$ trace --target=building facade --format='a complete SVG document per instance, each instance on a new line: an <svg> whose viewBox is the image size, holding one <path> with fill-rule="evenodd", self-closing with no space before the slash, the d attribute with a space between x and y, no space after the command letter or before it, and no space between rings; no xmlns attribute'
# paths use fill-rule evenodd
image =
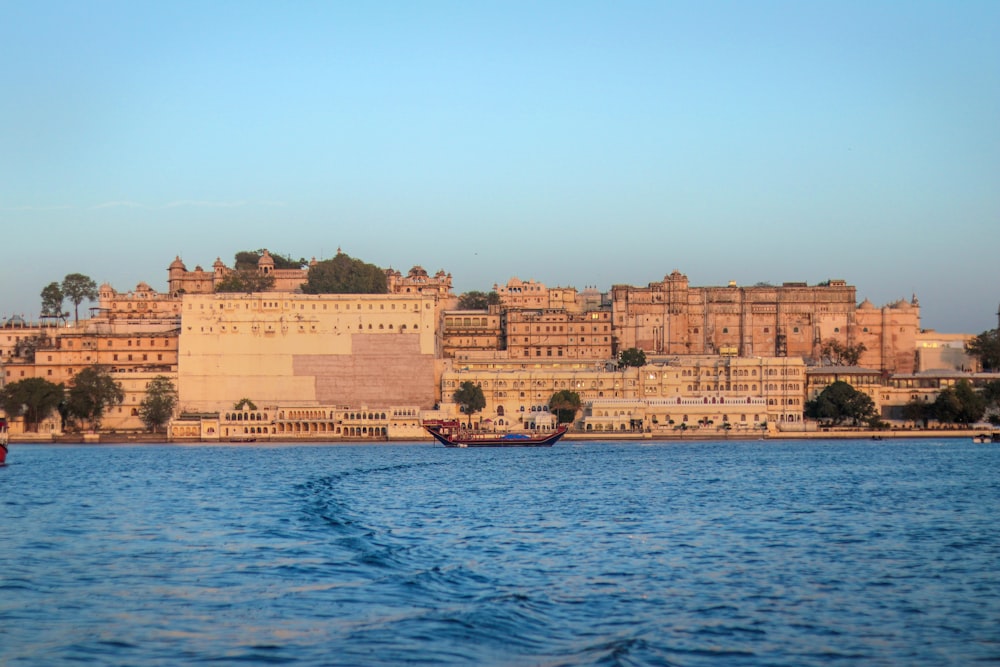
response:
<svg viewBox="0 0 1000 667"><path fill-rule="evenodd" d="M560 287L550 288L539 282L533 280L523 281L516 277L512 277L504 286L494 284L493 290L498 294L502 309L535 309L566 310L570 312L582 312L584 304L589 302L578 297L577 290L571 287ZM593 294L588 291L587 298L592 298Z"/></svg>
<svg viewBox="0 0 1000 667"><path fill-rule="evenodd" d="M467 380L480 386L487 402L484 410L473 416L474 422L501 430L520 430L538 423L539 415L550 421L548 405L553 394L564 389L578 394L584 407L575 424L578 431L639 431L663 434L679 429L753 430L769 423L776 425L801 422L806 390L805 364L798 358L733 358L705 355L654 359L642 368L613 369L604 364L554 360L526 364L516 359L469 361L446 370L441 377L442 411L451 416L461 415L451 396Z"/></svg>
<svg viewBox="0 0 1000 667"><path fill-rule="evenodd" d="M180 298L153 290L146 282L140 282L133 291L123 293L117 292L109 283L101 284L98 293L98 306L93 318L111 322L136 321L168 323L176 327L179 323L181 304Z"/></svg>
<svg viewBox="0 0 1000 667"><path fill-rule="evenodd" d="M398 271L391 269L386 269L387 292L393 294L421 294L435 297L439 300L453 299L451 274L447 273L443 270L439 270L434 276L430 276L424 268L418 265L411 268L405 277Z"/></svg>
<svg viewBox="0 0 1000 667"><path fill-rule="evenodd" d="M442 355L446 358L465 358L471 355L487 355L504 349L504 332L502 318L497 308L486 310L444 310L441 320Z"/></svg>
<svg viewBox="0 0 1000 667"><path fill-rule="evenodd" d="M184 295L178 368L181 409L193 412L223 412L244 398L272 410L285 406L368 406L379 410L395 405L413 405L428 409L437 402L436 319L434 298L417 294L355 295L256 294Z"/></svg>
<svg viewBox="0 0 1000 667"><path fill-rule="evenodd" d="M507 309L502 316L502 327L505 337L508 358L515 360L532 360L558 358L585 360L610 360L613 356L613 337L610 311L572 312L565 309Z"/></svg>
<svg viewBox="0 0 1000 667"><path fill-rule="evenodd" d="M879 310L867 302L857 307L855 299L856 289L839 279L813 286L802 283L785 283L781 286L759 285L743 288L733 283L726 287L691 287L686 276L675 270L659 282L643 287L616 285L612 288L613 323L617 350L635 347L654 355L712 354L747 357L758 356L799 357L814 362L819 360L823 343L832 340L844 345L864 344L866 349L860 363L889 372L908 372L913 370L913 344L919 328L919 306L914 298L912 303L900 302Z"/></svg>
<svg viewBox="0 0 1000 667"><path fill-rule="evenodd" d="M206 271L200 265L190 272L178 255L168 268L168 289L171 296L177 298L184 294L209 294L214 292L217 285L236 270L226 266L219 257L214 261L211 271ZM316 258L312 259L307 268L276 269L274 259L265 248L258 259L257 272L273 279L274 283L268 292L300 292L303 284L307 281L309 268L316 264Z"/></svg>

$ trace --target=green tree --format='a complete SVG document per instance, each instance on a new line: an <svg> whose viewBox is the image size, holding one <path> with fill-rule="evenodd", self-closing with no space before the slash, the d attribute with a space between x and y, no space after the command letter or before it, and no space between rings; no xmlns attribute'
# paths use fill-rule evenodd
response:
<svg viewBox="0 0 1000 667"><path fill-rule="evenodd" d="M968 380L962 379L955 384L954 389L957 396L962 407L959 417L959 423L966 424L971 424L980 421L985 413L986 407L986 401L983 395L976 391L972 385Z"/></svg>
<svg viewBox="0 0 1000 667"><path fill-rule="evenodd" d="M582 404L581 399L578 393L570 390L561 390L553 394L549 402L549 409L556 414L558 423L572 423L576 415Z"/></svg>
<svg viewBox="0 0 1000 667"><path fill-rule="evenodd" d="M854 425L864 421L869 421L876 417L876 412L873 400L867 395L857 390L847 382L838 380L825 388L815 399L807 402L805 408L805 413L807 417L820 420L828 420L834 424L840 424L847 420L851 420Z"/></svg>
<svg viewBox="0 0 1000 667"><path fill-rule="evenodd" d="M646 363L646 357L644 352L640 349L634 347L623 350L619 353L618 362L622 368L635 367L643 367Z"/></svg>
<svg viewBox="0 0 1000 667"><path fill-rule="evenodd" d="M486 310L492 305L500 305L500 298L498 293L494 291L487 293L479 291L469 291L460 296L458 302L458 308L464 310Z"/></svg>
<svg viewBox="0 0 1000 667"><path fill-rule="evenodd" d="M331 259L316 262L308 271L306 283L302 287L302 292L309 294L383 294L387 292L387 282L384 270L376 266L351 257L341 252Z"/></svg>
<svg viewBox="0 0 1000 667"><path fill-rule="evenodd" d="M27 378L9 384L0 391L0 403L8 416L15 417L25 416L26 431L37 432L39 424L55 410L64 399L64 385L52 383L42 378Z"/></svg>
<svg viewBox="0 0 1000 667"><path fill-rule="evenodd" d="M66 315L63 311L63 305L65 298L62 288L58 282L52 282L44 288L41 293L41 309L40 316L47 317L61 318Z"/></svg>
<svg viewBox="0 0 1000 667"><path fill-rule="evenodd" d="M153 378L147 386L146 394L139 407L139 417L149 431L154 431L163 427L172 416L178 401L177 391L170 379L165 376L160 375Z"/></svg>
<svg viewBox="0 0 1000 667"><path fill-rule="evenodd" d="M852 344L842 344L834 339L829 339L821 345L821 354L824 365L845 366L857 366L862 355L867 349L863 343Z"/></svg>
<svg viewBox="0 0 1000 667"><path fill-rule="evenodd" d="M121 404L124 399L124 392L121 384L113 379L110 374L104 367L94 365L81 370L75 377L67 395L66 408L67 414L71 417L90 422L92 429L98 430L105 411L108 407Z"/></svg>
<svg viewBox="0 0 1000 667"><path fill-rule="evenodd" d="M912 399L902 407L902 416L906 419L915 422L921 422L924 428L926 428L930 419L934 417L933 405L918 399Z"/></svg>
<svg viewBox="0 0 1000 667"><path fill-rule="evenodd" d="M952 387L947 387L939 393L933 405L934 417L942 423L955 423L967 425L979 421L985 413L986 402L982 395L977 393L969 382L963 379L958 382Z"/></svg>
<svg viewBox="0 0 1000 667"><path fill-rule="evenodd" d="M1000 380L994 380L987 383L982 387L981 392L984 402L984 409L989 412L988 420L995 425L1000 422L1000 414L994 411L1000 407Z"/></svg>
<svg viewBox="0 0 1000 667"><path fill-rule="evenodd" d="M1000 380L994 380L985 384L982 388L982 394L986 402L987 406L994 406L1000 404Z"/></svg>
<svg viewBox="0 0 1000 667"><path fill-rule="evenodd" d="M74 273L66 275L61 286L62 293L74 304L74 322L78 324L78 307L84 300L95 301L99 296L96 283L90 277L77 273Z"/></svg>
<svg viewBox="0 0 1000 667"><path fill-rule="evenodd" d="M947 387L938 393L937 397L932 405L934 418L943 423L953 423L957 421L958 416L961 411L961 405L952 387Z"/></svg>
<svg viewBox="0 0 1000 667"><path fill-rule="evenodd" d="M250 293L267 291L275 285L274 275L259 273L256 269L238 269L230 273L215 285L216 293Z"/></svg>
<svg viewBox="0 0 1000 667"><path fill-rule="evenodd" d="M470 429L472 424L472 417L475 413L480 411L485 408L486 400L481 387L476 383L469 381L463 381L458 389L454 392L453 397L454 402L459 405L464 413L468 415Z"/></svg>
<svg viewBox="0 0 1000 667"><path fill-rule="evenodd" d="M235 253L234 262L234 268L237 270L251 270L256 271L258 267L258 261L263 255L266 249L259 249L255 251L240 251ZM308 262L303 258L296 260L290 256L271 253L267 251L274 262L274 269L300 269L306 266Z"/></svg>
<svg viewBox="0 0 1000 667"><path fill-rule="evenodd" d="M973 338L966 345L966 353L971 356L976 357L980 362L983 368L988 371L996 371L1000 370L1000 329L992 329L984 332Z"/></svg>

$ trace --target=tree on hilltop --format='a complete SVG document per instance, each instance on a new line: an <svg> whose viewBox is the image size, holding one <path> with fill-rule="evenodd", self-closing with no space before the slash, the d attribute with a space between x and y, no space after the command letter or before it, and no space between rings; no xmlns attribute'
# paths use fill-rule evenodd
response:
<svg viewBox="0 0 1000 667"><path fill-rule="evenodd" d="M74 305L74 322L78 323L78 307L84 300L95 301L99 296L96 282L86 275L75 273L66 275L61 286L61 291Z"/></svg>
<svg viewBox="0 0 1000 667"><path fill-rule="evenodd" d="M40 316L45 317L62 318L68 314L63 312L63 304L65 300L65 295L59 282L52 282L44 288L41 293L41 307Z"/></svg>
<svg viewBox="0 0 1000 667"><path fill-rule="evenodd" d="M275 285L275 279L273 275L260 273L256 268L252 269L238 269L230 273L215 285L215 293L244 293L248 294L267 291Z"/></svg>
<svg viewBox="0 0 1000 667"><path fill-rule="evenodd" d="M317 262L309 269L306 283L301 287L304 294L387 294L387 282L384 270L376 266L351 257L341 251L334 258Z"/></svg>
<svg viewBox="0 0 1000 667"><path fill-rule="evenodd" d="M480 291L469 291L460 296L458 302L458 308L462 310L486 310L491 306L500 304L500 296L495 290L488 293Z"/></svg>
<svg viewBox="0 0 1000 667"><path fill-rule="evenodd" d="M240 251L234 254L234 269L239 270L243 269L256 271L258 267L258 262L266 251L274 262L274 269L300 269L305 267L308 263L303 257L297 260L288 255L275 254L265 249L259 249L255 251Z"/></svg>

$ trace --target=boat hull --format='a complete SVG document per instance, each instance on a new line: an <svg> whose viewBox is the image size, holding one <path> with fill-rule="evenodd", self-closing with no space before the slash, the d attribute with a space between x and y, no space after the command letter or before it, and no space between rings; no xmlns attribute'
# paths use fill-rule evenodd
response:
<svg viewBox="0 0 1000 667"><path fill-rule="evenodd" d="M8 448L6 443L0 442L0 465L5 464L6 456L8 452Z"/></svg>
<svg viewBox="0 0 1000 667"><path fill-rule="evenodd" d="M507 434L482 433L473 431L451 430L439 425L425 425L425 428L435 440L444 446L449 448L498 447L515 447L519 448L530 447L551 447L566 434L566 428L562 427L550 433L534 434L524 436Z"/></svg>

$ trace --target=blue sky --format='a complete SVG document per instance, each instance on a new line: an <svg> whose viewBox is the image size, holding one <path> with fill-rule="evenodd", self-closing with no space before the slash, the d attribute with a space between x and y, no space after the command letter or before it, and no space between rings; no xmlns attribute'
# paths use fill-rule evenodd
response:
<svg viewBox="0 0 1000 667"><path fill-rule="evenodd" d="M0 5L0 206L5 255L0 265L0 315L38 313L42 287L76 271L127 292L141 281L165 291L167 265L179 254L190 269L256 247L296 257L328 258L337 251L404 272L414 265L451 272L457 291L486 290L513 277L579 287L653 283L677 268L696 285L845 279L877 305L918 295L924 328L975 334L995 326L1000 294L1000 16L999 2L436 2L195 2L7 0Z"/></svg>

